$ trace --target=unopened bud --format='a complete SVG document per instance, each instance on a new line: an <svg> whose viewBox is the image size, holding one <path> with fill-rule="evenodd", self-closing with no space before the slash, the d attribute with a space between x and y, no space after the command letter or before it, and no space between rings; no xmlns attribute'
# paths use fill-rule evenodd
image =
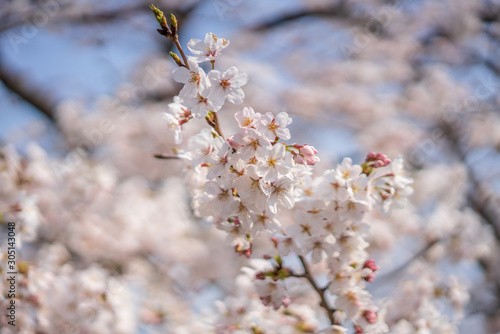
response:
<svg viewBox="0 0 500 334"><path fill-rule="evenodd" d="M164 13L155 6L151 4L150 7L154 14L156 19L163 29L168 29L167 24L166 17L165 19Z"/></svg>
<svg viewBox="0 0 500 334"><path fill-rule="evenodd" d="M230 146L232 148L236 150L240 148L241 146L234 138L234 136L231 137L227 139L228 143Z"/></svg>
<svg viewBox="0 0 500 334"><path fill-rule="evenodd" d="M367 156L366 161L371 161L375 159L377 155L375 152L369 152Z"/></svg>
<svg viewBox="0 0 500 334"><path fill-rule="evenodd" d="M318 152L313 146L309 145L303 145L299 150L299 151L303 156L307 157L311 157L315 156Z"/></svg>
<svg viewBox="0 0 500 334"><path fill-rule="evenodd" d="M369 283L373 283L375 276L373 273L369 273L371 274L367 274L367 275L362 277L363 279Z"/></svg>
<svg viewBox="0 0 500 334"><path fill-rule="evenodd" d="M363 312L363 316L369 324L373 324L376 323L377 319L377 315L375 311L371 310L366 310Z"/></svg>
<svg viewBox="0 0 500 334"><path fill-rule="evenodd" d="M265 278L265 274L261 272L258 272L255 277L256 279L260 280L264 280Z"/></svg>
<svg viewBox="0 0 500 334"><path fill-rule="evenodd" d="M375 272L380 268L378 267L380 266L376 265L375 260L371 259L368 259L364 264L363 268L367 268L370 269Z"/></svg>
<svg viewBox="0 0 500 334"><path fill-rule="evenodd" d="M276 237L272 237L271 240L273 243L275 248L277 248L279 244L279 242L277 238Z"/></svg>
<svg viewBox="0 0 500 334"><path fill-rule="evenodd" d="M179 56L173 52L170 52L170 55L172 58L176 63L179 67L181 67L185 66L182 62Z"/></svg>
<svg viewBox="0 0 500 334"><path fill-rule="evenodd" d="M171 22L170 26L172 31L172 34L177 34L178 23L176 18L174 14L171 14L170 16Z"/></svg>
<svg viewBox="0 0 500 334"><path fill-rule="evenodd" d="M320 161L320 160L316 155L318 152L313 146L309 145L294 145L294 147L298 149L299 153L292 152L293 157L294 161L298 164L315 165L316 163Z"/></svg>

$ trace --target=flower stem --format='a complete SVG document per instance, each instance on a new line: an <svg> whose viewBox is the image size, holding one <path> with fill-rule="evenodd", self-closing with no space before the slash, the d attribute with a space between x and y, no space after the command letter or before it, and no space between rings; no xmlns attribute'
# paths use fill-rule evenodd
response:
<svg viewBox="0 0 500 334"><path fill-rule="evenodd" d="M212 119L213 123L210 123L210 124L219 135L223 138L224 138L222 131L220 127L220 125L217 114L218 113L214 112L213 113Z"/></svg>
<svg viewBox="0 0 500 334"><path fill-rule="evenodd" d="M185 65L187 69L190 69L189 66L186 55L185 54L183 50L181 45L180 44L177 33L176 35L172 36L171 38L174 43L179 51L183 59Z"/></svg>

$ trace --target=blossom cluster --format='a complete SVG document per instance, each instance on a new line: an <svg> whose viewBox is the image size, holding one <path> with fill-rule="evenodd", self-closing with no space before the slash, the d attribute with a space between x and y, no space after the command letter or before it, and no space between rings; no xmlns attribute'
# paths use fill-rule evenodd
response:
<svg viewBox="0 0 500 334"><path fill-rule="evenodd" d="M1 334L18 333L252 333L393 333L397 334L499 332L494 282L498 282L498 234L487 223L487 209L495 208L494 169L488 169L490 158L478 159L478 154L499 146L497 103L482 94L489 86L482 82L467 87L453 74L456 69L446 62L472 67L463 50L477 51L477 43L463 43L488 37L479 24L485 8L478 2L460 0L451 13L446 2L428 2L416 7L423 15L414 18L414 10L391 11L383 34L370 34L368 47L351 44L357 57L330 57L331 45L314 33L336 36L323 24L290 25L290 29L269 30L293 41L307 40L314 50L311 58L284 48L278 60L287 65L285 76L296 78L283 89L269 78L279 78L284 67L265 66L264 57L247 58L248 78L267 75L266 80L251 80L246 84L247 96L225 140L214 116L224 117L226 127L238 105L223 109L218 93L236 101L242 90L234 94L210 82L216 61L222 75L229 68L217 59L230 43L212 35L188 43L196 63L203 70L196 91L176 99L165 116L177 136L165 139L165 122L158 122L165 105L163 97L176 95L177 84L166 74L176 65L163 58L149 59L112 95L101 96L90 107L82 101L66 100L57 107L56 124L66 145L57 155L33 144L18 151L10 144L0 148L0 219L5 232L6 222L15 221L19 251L16 300L16 327L8 326L6 316L0 319ZM178 144L197 133L205 122L197 122L184 100L194 99L195 92L214 106L196 116L206 117L213 131L205 130L211 143L228 143L228 159L245 151L246 130L263 133L266 110L285 110L294 117L303 113L312 122L321 122L326 115L333 125L342 124L361 146L359 150L383 152L392 157L403 153L412 169L414 193L405 205L409 179L398 173L399 158L390 162L384 154L370 153L365 160L340 160L338 166L314 166L319 160L313 146L293 144L272 138L266 141L272 146L285 146L286 160L292 167L287 175L276 174L276 180L286 176L297 182L289 197L295 204L289 209L277 200L276 213L271 212L271 195L258 197L267 215L273 217L264 228L255 218L256 210L251 200L243 198L234 185L237 179L248 176L265 159L253 164L247 161L243 176L234 174L231 186L222 183L235 166L207 178L220 156L190 151L189 144ZM252 210L249 235L232 235L194 218L189 208L187 188L198 202L216 199L204 189L208 182L226 189L234 201L247 203ZM442 121L460 127L461 146L469 153L458 158L441 131ZM263 29L231 41L230 48L261 44ZM362 13L344 5L345 17L333 27L351 32L350 23ZM207 221L240 222L235 213L225 219L208 205L202 215ZM159 161L150 157L153 152L168 152L171 148L183 161ZM238 126L250 112L249 104L256 110L256 124L245 130ZM427 38L416 40L423 28L436 25L447 30L444 40L440 29L430 30ZM362 1L368 10L380 15L382 1ZM190 62L183 59L176 75L183 81ZM251 257L235 256L224 241L226 234L239 253ZM257 178L270 188L277 182L268 174ZM253 8L250 2L232 9L242 15ZM186 160L188 188L178 171ZM6 258L6 238L0 240L0 256ZM0 304L5 308L10 298L2 293ZM320 127L307 126L304 131L326 131ZM26 127L31 140L40 134ZM344 178L346 166L357 171ZM216 300L217 311L210 313L212 300ZM415 62L415 49L424 57ZM361 193L356 189L367 182ZM191 158L199 155L199 164Z"/></svg>
<svg viewBox="0 0 500 334"><path fill-rule="evenodd" d="M392 161L382 154L369 153L363 165L355 165L350 158L345 158L337 168L326 170L322 176L313 176L312 167L319 161L316 150L311 145L286 144L292 138L288 127L293 121L286 112L262 114L247 106L233 115L240 129L226 140L215 125L214 113L220 110L224 102L241 103L244 96L241 86L246 83L246 74L240 72L233 66L222 74L214 69L206 75L197 62L210 60L214 66L216 56L229 42L215 44L220 40L212 34L207 34L204 47L200 47L201 41L189 41L189 46L197 45L197 50L190 48L198 57L189 57L189 66L182 66L173 72L174 79L185 84L180 93L169 107L171 111L164 116L174 131L176 142L180 144L183 124L192 118L206 117L214 129L205 129L188 140L186 151L177 151L177 156L189 163L188 185L192 198L192 206L196 215L214 223L218 229L225 231L235 251L250 258L253 251L253 240L264 237L272 240L276 255L264 255L265 260L252 259L251 264L255 269L246 268L245 272L254 280L255 288L262 302L277 309L289 306L291 301L286 285L290 278L300 277L281 260L294 252L303 261L309 261L313 264L326 263L329 284L323 289L323 295L335 296L332 308L324 303L323 307L337 319L333 325L335 330L347 330L341 325L350 320L357 332L386 332L388 328L366 289L365 282L372 282L378 267L373 260L368 258L366 237L369 233L369 225L363 221L365 213L379 208L385 216L395 207L402 207L411 191L412 180L404 175L402 157ZM285 211L294 214L292 219L281 219ZM203 55L200 50L208 50Z"/></svg>

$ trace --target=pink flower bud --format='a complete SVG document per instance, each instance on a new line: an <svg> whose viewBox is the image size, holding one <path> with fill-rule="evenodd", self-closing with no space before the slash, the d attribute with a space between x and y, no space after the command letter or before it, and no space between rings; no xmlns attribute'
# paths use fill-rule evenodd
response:
<svg viewBox="0 0 500 334"><path fill-rule="evenodd" d="M307 165L311 165L311 166L316 164L316 163L320 161L320 159L318 157L314 156L313 157L309 157L306 159L306 163Z"/></svg>
<svg viewBox="0 0 500 334"><path fill-rule="evenodd" d="M306 162L303 158L302 156L295 154L294 153L293 158L294 162L298 164L306 164Z"/></svg>
<svg viewBox="0 0 500 334"><path fill-rule="evenodd" d="M368 259L364 264L363 268L367 268L373 270L371 271L376 272L379 268L379 266L375 264L375 260L371 259Z"/></svg>
<svg viewBox="0 0 500 334"><path fill-rule="evenodd" d="M315 156L318 152L313 146L307 145L303 145L299 150L300 154L306 157L310 157Z"/></svg>
<svg viewBox="0 0 500 334"><path fill-rule="evenodd" d="M372 283L374 281L375 275L372 273L371 273L367 275L362 277L363 279L369 283Z"/></svg>
<svg viewBox="0 0 500 334"><path fill-rule="evenodd" d="M377 319L377 315L375 311L371 310L365 310L363 313L363 317L365 318L368 323L372 324L376 323Z"/></svg>
<svg viewBox="0 0 500 334"><path fill-rule="evenodd" d="M294 161L298 164L314 165L321 160L316 156L317 152L317 151L313 146L307 145L300 145L294 144L296 145L292 145L299 150L299 153L292 152L294 159Z"/></svg>
<svg viewBox="0 0 500 334"><path fill-rule="evenodd" d="M231 136L231 137L227 139L228 143L230 146L232 148L236 150L240 148L241 146L238 142L234 140L234 136Z"/></svg>
<svg viewBox="0 0 500 334"><path fill-rule="evenodd" d="M272 237L271 240L273 243L275 248L277 248L279 244L279 241L276 237Z"/></svg>
<svg viewBox="0 0 500 334"><path fill-rule="evenodd" d="M370 152L367 156L365 162L369 164L367 165L374 168L378 168L383 167L389 164L390 164L391 160L384 154L380 153Z"/></svg>

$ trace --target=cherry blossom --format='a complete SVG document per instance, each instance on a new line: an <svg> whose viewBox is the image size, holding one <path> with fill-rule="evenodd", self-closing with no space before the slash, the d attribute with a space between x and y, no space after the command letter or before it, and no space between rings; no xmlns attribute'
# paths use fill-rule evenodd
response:
<svg viewBox="0 0 500 334"><path fill-rule="evenodd" d="M224 39L225 38L220 38L216 35L212 33L207 33L205 37L204 41L197 39L191 39L188 43L188 47L191 52L195 55L194 57L198 62L211 61L215 61L220 55L222 50L228 46L230 42Z"/></svg>
<svg viewBox="0 0 500 334"><path fill-rule="evenodd" d="M172 74L173 79L178 82L183 83L184 85L179 94L181 100L180 102L187 106L193 104L193 100L197 100L199 95L203 94L204 95L208 87L207 77L204 70L200 67L193 57L188 58L189 69L185 67L180 67L174 70Z"/></svg>
<svg viewBox="0 0 500 334"><path fill-rule="evenodd" d="M208 97L217 105L222 105L226 99L230 102L236 104L241 104L245 96L241 87L247 83L247 76L245 73L239 72L236 67L232 66L229 69L222 73L216 70L210 71L207 78L210 80L211 88L210 93Z"/></svg>

